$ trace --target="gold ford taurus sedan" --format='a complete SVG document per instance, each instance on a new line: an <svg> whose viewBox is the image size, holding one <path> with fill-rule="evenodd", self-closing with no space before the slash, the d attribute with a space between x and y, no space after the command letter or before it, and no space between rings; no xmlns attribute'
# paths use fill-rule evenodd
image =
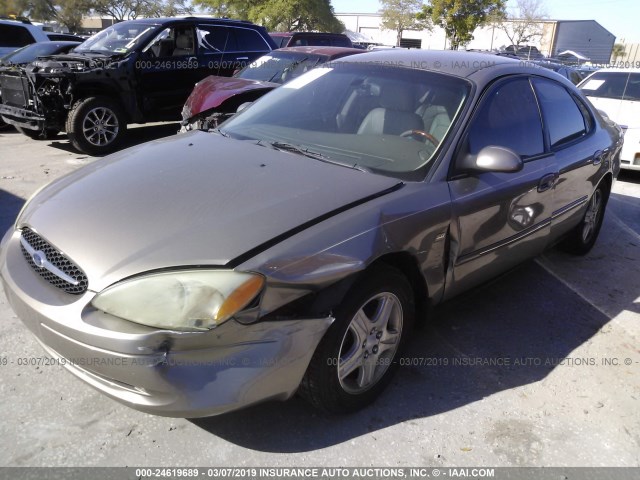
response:
<svg viewBox="0 0 640 480"><path fill-rule="evenodd" d="M107 395L131 407L159 415L191 417L215 415L269 399L286 399L298 391L318 407L335 412L353 411L373 401L389 383L415 320L425 318L427 309L493 277L556 243L577 254L587 253L596 241L612 184L619 168L621 130L600 115L571 83L552 72L505 58L474 53L410 50L367 53L316 68L260 99L214 131L196 131L134 147L98 161L46 186L27 203L1 244L0 271L10 303L46 351L80 378Z"/></svg>

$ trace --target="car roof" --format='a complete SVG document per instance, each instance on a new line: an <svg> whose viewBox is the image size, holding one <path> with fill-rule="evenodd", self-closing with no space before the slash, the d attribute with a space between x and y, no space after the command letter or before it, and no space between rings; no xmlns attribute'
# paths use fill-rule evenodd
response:
<svg viewBox="0 0 640 480"><path fill-rule="evenodd" d="M275 51L283 51L300 52L312 55L322 55L331 57L337 55L345 55L350 53L355 54L362 53L366 53L366 51L361 49L346 47L320 46L296 46L294 47L287 47L281 48Z"/></svg>
<svg viewBox="0 0 640 480"><path fill-rule="evenodd" d="M390 50L376 50L363 55L355 55L347 57L341 61L348 63L376 63L392 67L394 66L433 71L466 78L483 69L500 65L513 66L522 65L522 60L482 53L446 50L392 49Z"/></svg>
<svg viewBox="0 0 640 480"><path fill-rule="evenodd" d="M186 21L190 22L195 21L206 23L221 23L234 25L251 26L258 26L249 21L225 18L205 17L187 16L189 17L171 17L149 18L139 18L124 22L148 24L161 25L168 23Z"/></svg>
<svg viewBox="0 0 640 480"><path fill-rule="evenodd" d="M294 36L292 35L301 36L328 36L335 37L337 36L342 37L347 35L340 33L313 32L299 32L269 32L269 35L281 37L284 36Z"/></svg>

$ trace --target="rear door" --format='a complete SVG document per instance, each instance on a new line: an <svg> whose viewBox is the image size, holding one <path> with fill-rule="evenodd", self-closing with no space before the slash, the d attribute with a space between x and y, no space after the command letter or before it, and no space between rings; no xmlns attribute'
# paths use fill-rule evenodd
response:
<svg viewBox="0 0 640 480"><path fill-rule="evenodd" d="M201 52L200 65L202 69L202 78L208 75L225 76L230 76L237 70L242 68L261 56L271 51L271 47L259 33L254 29L237 26L227 26L208 24L199 24L198 29L198 36Z"/></svg>
<svg viewBox="0 0 640 480"><path fill-rule="evenodd" d="M584 213L584 208L597 183L602 177L610 153L608 144L593 135L595 127L595 121L589 109L583 101L558 82L546 78L534 77L532 80L543 116L549 146L554 155L559 177L555 184L551 236L557 238L579 223Z"/></svg>
<svg viewBox="0 0 640 480"><path fill-rule="evenodd" d="M448 298L488 279L543 251L548 242L554 201L555 161L545 144L541 116L533 89L528 76L518 76L499 81L489 87L483 96L457 149L456 164L461 165L461 159L469 155L475 155L486 146L507 147L520 155L524 162L523 170L514 173L466 171L454 170L450 176L449 184L454 216L454 225L451 231L453 275L445 294Z"/></svg>

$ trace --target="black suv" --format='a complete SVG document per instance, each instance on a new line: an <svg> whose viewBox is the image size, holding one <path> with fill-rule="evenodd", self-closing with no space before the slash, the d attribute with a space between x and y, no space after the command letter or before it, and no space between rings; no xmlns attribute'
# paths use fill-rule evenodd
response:
<svg viewBox="0 0 640 480"><path fill-rule="evenodd" d="M25 67L0 72L2 99L0 114L3 119L31 137L46 138L64 129L75 148L86 153L101 154L113 149L125 134L127 124L180 119L180 111L195 83L210 74L226 76L277 47L264 28L248 22L220 19L187 17L183 18L143 19L118 23L98 33L77 47L72 53L41 58Z"/></svg>

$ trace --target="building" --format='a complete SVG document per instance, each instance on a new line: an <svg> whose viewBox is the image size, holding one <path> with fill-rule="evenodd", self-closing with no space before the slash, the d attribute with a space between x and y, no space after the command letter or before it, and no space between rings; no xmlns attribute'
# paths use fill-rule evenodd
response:
<svg viewBox="0 0 640 480"><path fill-rule="evenodd" d="M556 56L567 50L578 53L589 59L592 63L603 64L609 64L616 37L594 20L557 20L544 22L543 34L540 42L541 46L540 51L548 52L548 56Z"/></svg>
<svg viewBox="0 0 640 480"><path fill-rule="evenodd" d="M539 22L535 28L538 30L537 41L530 43L546 56L555 56L568 50L578 53L594 63L609 63L611 54L616 37L594 20L547 20ZM337 13L337 18L343 22L348 30L364 34L383 45L396 45L396 32L381 29L381 15L377 13ZM435 26L432 31L414 31L408 30L403 32L401 46L426 49L445 49L449 47L444 30ZM474 31L474 39L465 47L469 49L488 50L497 50L512 44L504 30L497 26L484 26Z"/></svg>

